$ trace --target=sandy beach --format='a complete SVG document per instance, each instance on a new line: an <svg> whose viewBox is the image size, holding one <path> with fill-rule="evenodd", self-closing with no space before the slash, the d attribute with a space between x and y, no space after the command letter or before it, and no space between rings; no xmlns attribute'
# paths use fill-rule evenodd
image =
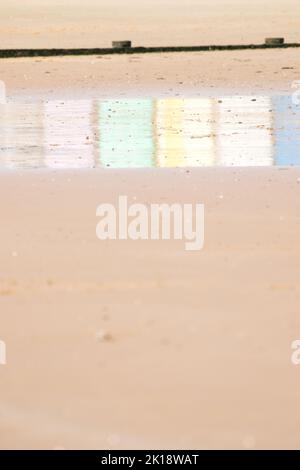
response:
<svg viewBox="0 0 300 470"><path fill-rule="evenodd" d="M222 170L214 169L188 171L175 170L73 172L1 174L1 210L2 222L1 267L1 333L9 346L7 366L1 368L1 448L52 448L59 446L70 448L198 448L297 447L299 439L298 391L300 370L290 362L291 352L290 345L300 330L298 306L300 292L299 277L299 169ZM206 207L205 249L199 252L186 252L181 241L98 241L95 235L95 209L101 201L114 201L119 193L126 193L131 201L203 201ZM110 334L103 341L96 337L102 332Z"/></svg>
<svg viewBox="0 0 300 470"><path fill-rule="evenodd" d="M0 32L1 48L16 47L109 47L112 40L132 39L134 46L219 44L263 42L265 37L274 36L285 36L288 42L299 42L299 24L300 4L295 0L264 0L263 5L260 0L254 0L249 3L245 0L187 0L183 2L168 0L128 0L126 4L121 0L100 1L96 0L86 0L83 9L81 0L26 0L1 1L0 10Z"/></svg>
<svg viewBox="0 0 300 470"><path fill-rule="evenodd" d="M299 449L299 407L300 367L292 363L291 343L300 337L299 303L300 299L300 167L288 165L212 167L129 168L44 168L27 169L5 165L5 153L13 143L1 136L0 207L1 224L0 265L0 340L6 341L7 363L0 366L0 449ZM38 103L45 107L55 101L132 98L175 99L212 98L221 106L220 96L290 96L293 82L300 79L300 62L298 50L276 50L30 59L0 59L0 80L6 84L7 104ZM30 2L30 9L15 1L0 5L0 47L76 47L109 46L112 39L130 39L140 45L260 42L267 36L283 36L300 43L298 28L299 8L297 1L266 1L262 12L261 2L198 2L190 0L185 8L158 1L159 10L135 3L122 12L118 1L105 8L90 0L83 15L78 2ZM116 203L118 195L126 195L131 203L203 203L205 207L205 241L202 251L186 252L182 240L99 240L96 236L96 207L103 202ZM284 109L285 122L262 123L269 149L288 120ZM26 159L37 150L20 139L18 153ZM6 129L3 108L0 129ZM26 130L26 117L17 127ZM278 145L280 153L285 155L285 147ZM295 138L288 132L285 142ZM221 125L217 138L225 133ZM47 138L41 131L38 139Z"/></svg>
<svg viewBox="0 0 300 470"><path fill-rule="evenodd" d="M20 59L2 59L0 63L0 77L6 83L7 99L20 101L37 100L73 99L125 97L189 97L236 94L276 93L291 94L293 81L299 80L300 72L299 50L290 49L286 50L237 51L178 53L120 56L100 56L84 57Z"/></svg>

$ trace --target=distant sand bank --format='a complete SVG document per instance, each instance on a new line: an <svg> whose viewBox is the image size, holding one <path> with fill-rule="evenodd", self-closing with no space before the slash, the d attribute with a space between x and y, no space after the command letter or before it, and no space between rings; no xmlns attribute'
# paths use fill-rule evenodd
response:
<svg viewBox="0 0 300 470"><path fill-rule="evenodd" d="M135 45L155 46L164 45L184 45L262 42L265 37L274 36L285 36L290 43L299 41L299 25L300 5L297 0L254 0L250 2L246 0L187 0L183 2L168 0L127 0L125 5L124 0L85 0L84 5L78 0L26 0L1 1L0 10L0 37L1 47L109 47L112 40L131 39Z"/></svg>

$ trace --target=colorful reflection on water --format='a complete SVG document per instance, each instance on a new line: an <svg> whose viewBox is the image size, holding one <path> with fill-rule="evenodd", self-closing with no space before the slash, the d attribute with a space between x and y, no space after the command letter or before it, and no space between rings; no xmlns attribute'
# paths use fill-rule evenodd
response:
<svg viewBox="0 0 300 470"><path fill-rule="evenodd" d="M103 167L126 168L205 166L247 166L300 165L300 106L293 105L290 96L228 96L223 98L167 99L87 100L61 101L52 101L45 103L12 104L0 105L0 167L5 168L84 168Z"/></svg>

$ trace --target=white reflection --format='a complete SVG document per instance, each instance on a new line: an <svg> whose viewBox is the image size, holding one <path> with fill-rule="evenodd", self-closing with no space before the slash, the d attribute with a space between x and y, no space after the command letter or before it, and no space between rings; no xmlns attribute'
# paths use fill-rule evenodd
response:
<svg viewBox="0 0 300 470"><path fill-rule="evenodd" d="M183 111L184 99L162 99L156 101L156 132L157 140L156 153L157 157L156 160L158 166L165 167L181 166L184 165L184 139L182 138L183 126Z"/></svg>
<svg viewBox="0 0 300 470"><path fill-rule="evenodd" d="M4 82L0 80L0 104L5 104L6 102L6 87Z"/></svg>
<svg viewBox="0 0 300 470"><path fill-rule="evenodd" d="M93 136L92 115L92 100L75 100L66 102L56 101L52 101L45 104L44 124L45 166L52 168L88 168L94 166Z"/></svg>
<svg viewBox="0 0 300 470"><path fill-rule="evenodd" d="M273 143L271 131L272 127L272 104L270 98L262 96L236 96L232 97L226 97L219 100L217 108L217 164L227 166L268 166L273 164Z"/></svg>
<svg viewBox="0 0 300 470"><path fill-rule="evenodd" d="M0 163L7 168L39 168L43 166L43 104L32 103L34 104L4 104L0 106Z"/></svg>

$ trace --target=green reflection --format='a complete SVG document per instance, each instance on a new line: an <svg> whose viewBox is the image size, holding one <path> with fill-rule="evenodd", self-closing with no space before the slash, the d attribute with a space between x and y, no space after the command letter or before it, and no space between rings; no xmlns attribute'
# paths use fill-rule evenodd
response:
<svg viewBox="0 0 300 470"><path fill-rule="evenodd" d="M148 167L153 165L153 155L154 151L152 129L152 123L153 103L151 99L146 99L138 100L134 99L130 100L110 100L99 103L99 137L100 159L102 166L121 167Z"/></svg>

